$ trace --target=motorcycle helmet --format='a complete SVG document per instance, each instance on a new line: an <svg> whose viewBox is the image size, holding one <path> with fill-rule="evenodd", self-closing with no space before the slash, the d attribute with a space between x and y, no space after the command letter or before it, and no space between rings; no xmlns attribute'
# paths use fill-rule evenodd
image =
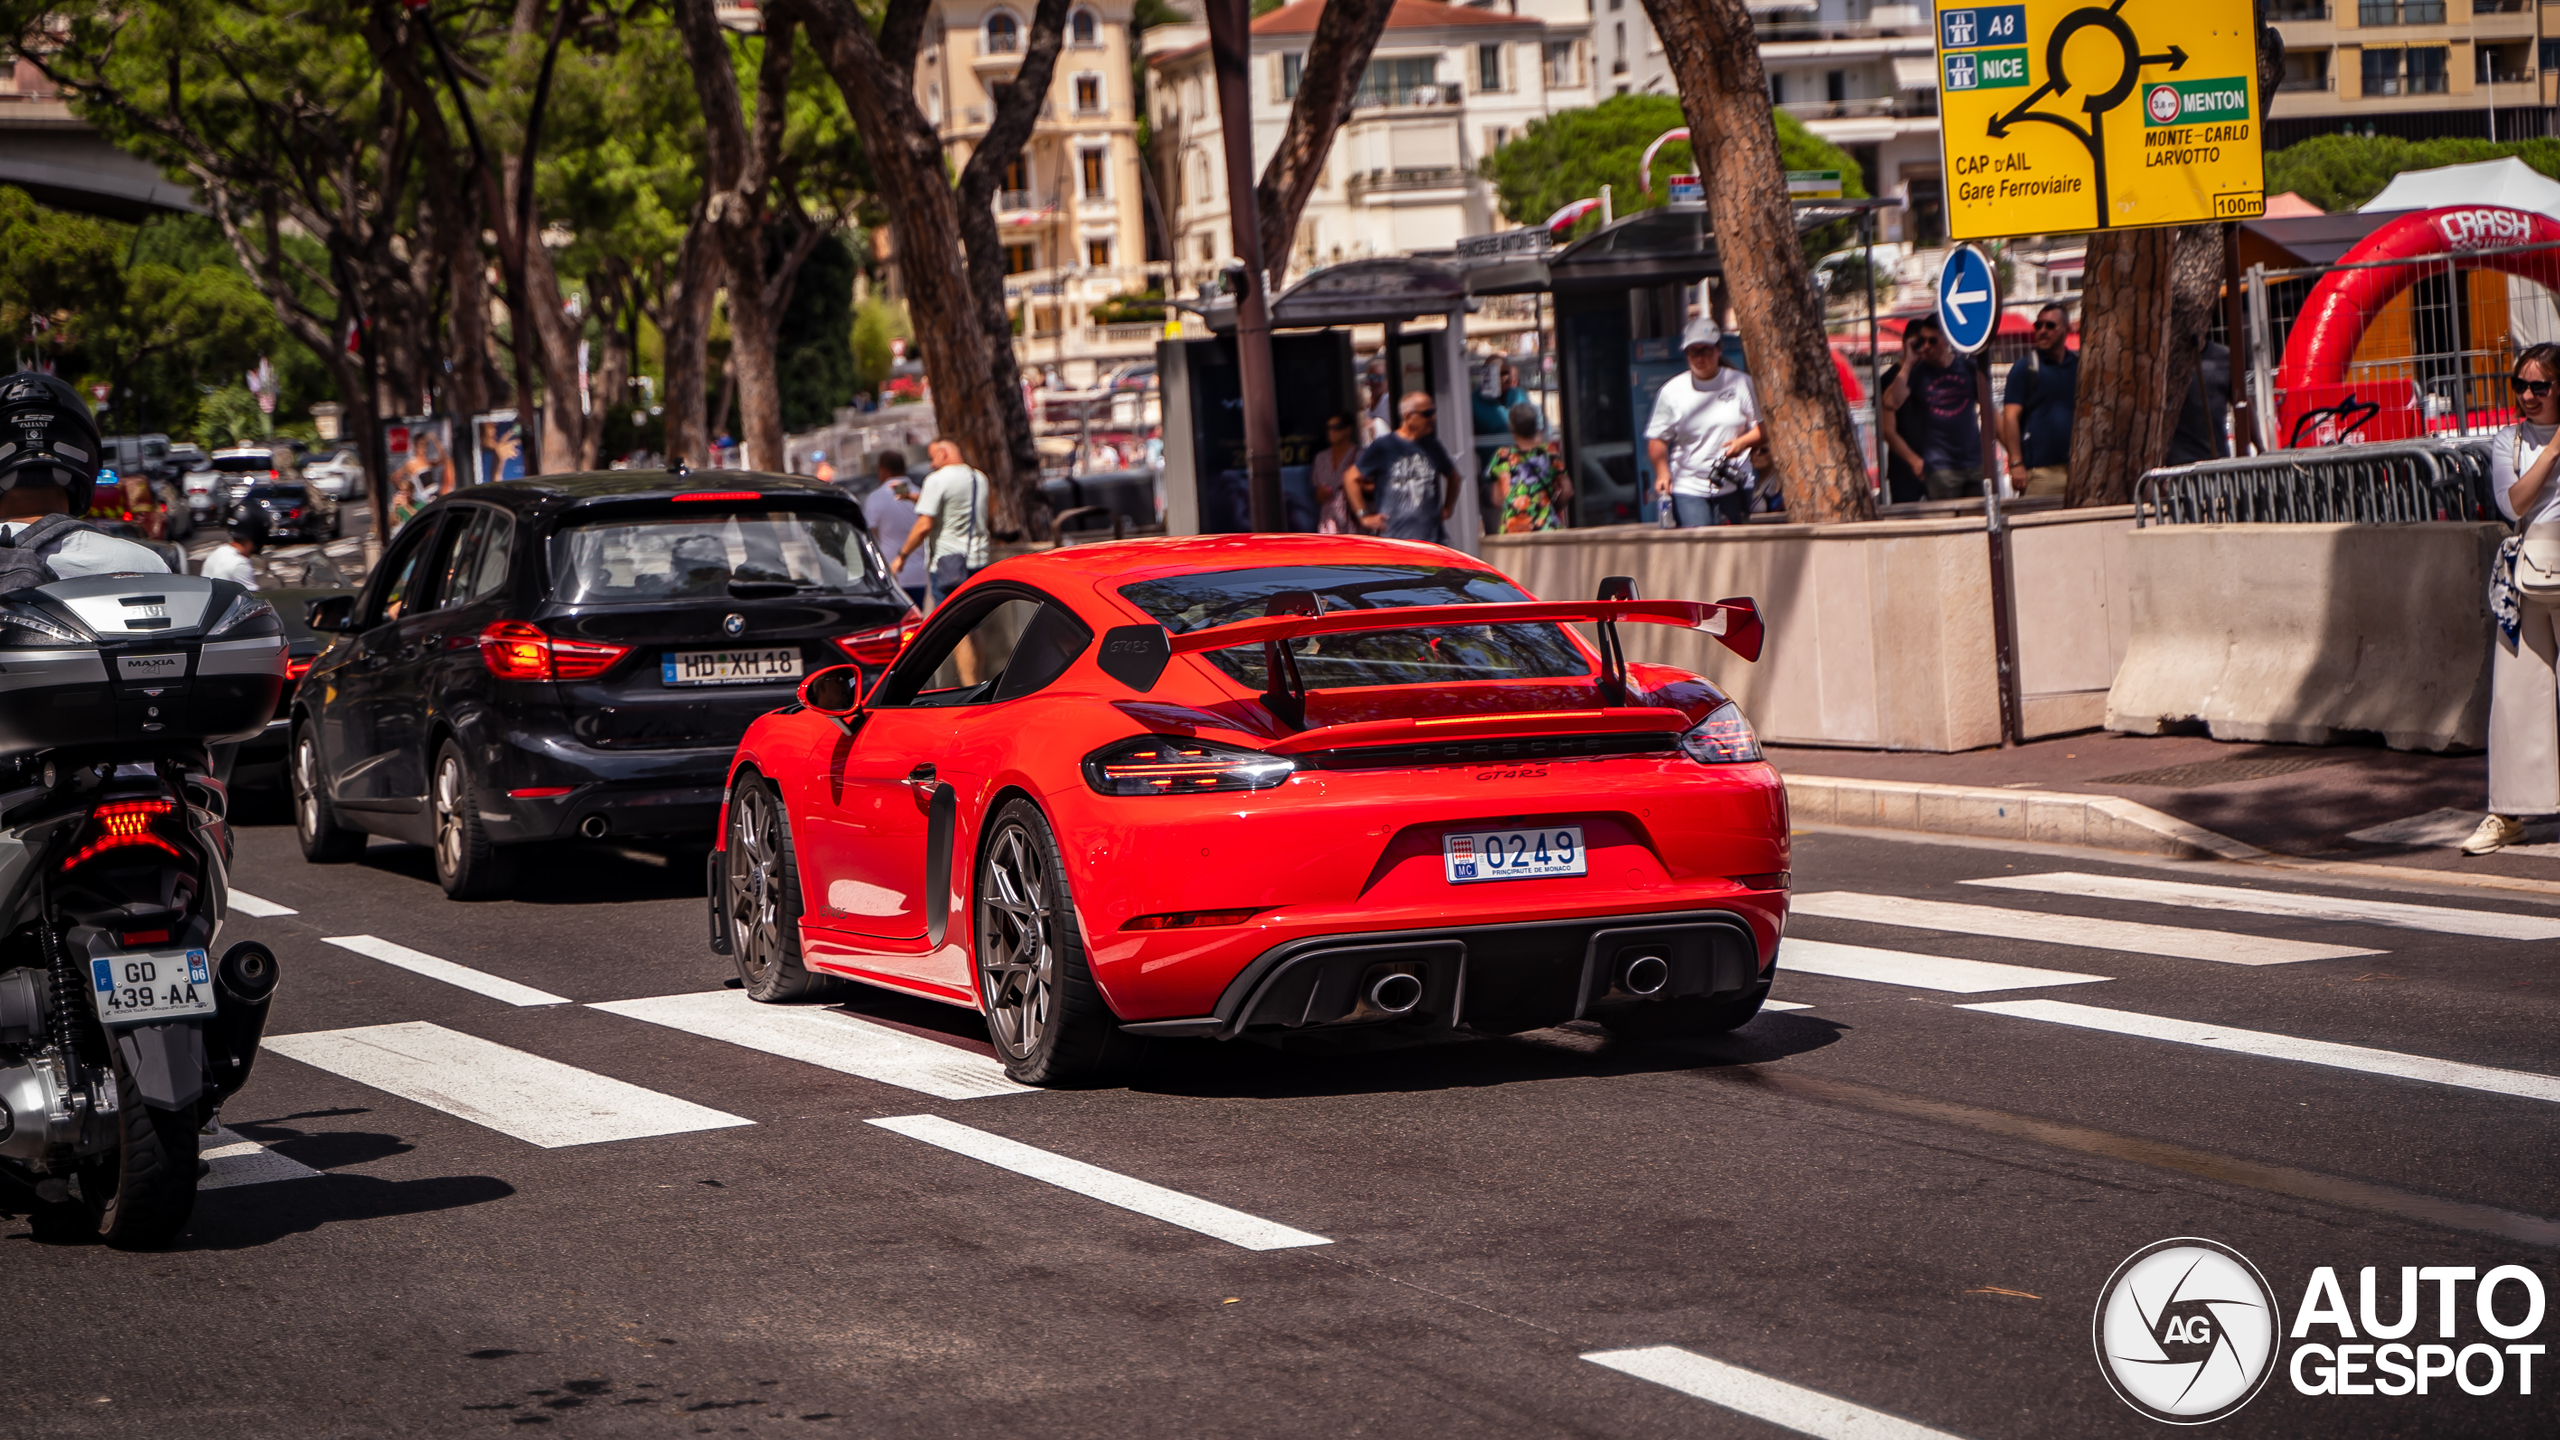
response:
<svg viewBox="0 0 2560 1440"><path fill-rule="evenodd" d="M67 492L69 515L84 515L93 505L103 446L90 410L73 387L53 375L24 371L0 377L0 493L28 484L58 486Z"/></svg>

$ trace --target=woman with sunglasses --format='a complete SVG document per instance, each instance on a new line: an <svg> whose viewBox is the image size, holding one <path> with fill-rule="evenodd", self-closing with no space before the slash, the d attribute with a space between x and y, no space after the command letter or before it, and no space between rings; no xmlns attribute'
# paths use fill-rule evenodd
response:
<svg viewBox="0 0 2560 1440"><path fill-rule="evenodd" d="M2465 854L2483 855L2525 840L2524 817L2560 815L2560 673L2560 602L2530 598L2502 582L2498 631L2492 651L2492 707L2489 738L2489 813L2461 848ZM2546 343L2529 347L2517 361L2511 380L2519 420L2493 436L2490 490L2496 505L2518 527L2522 549L2542 549L2541 541L2560 545L2560 486L2553 473L2560 460L2560 445L2552 444L2560 424L2560 346ZM2501 551L2501 582L2511 561L2510 551Z"/></svg>

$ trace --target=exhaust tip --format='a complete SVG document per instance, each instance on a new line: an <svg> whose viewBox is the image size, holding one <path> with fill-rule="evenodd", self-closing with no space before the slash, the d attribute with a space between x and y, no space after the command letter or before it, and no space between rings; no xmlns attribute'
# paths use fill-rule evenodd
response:
<svg viewBox="0 0 2560 1440"><path fill-rule="evenodd" d="M591 840L604 838L608 834L610 826L607 817L600 815L591 815L581 822L579 829L581 835Z"/></svg>
<svg viewBox="0 0 2560 1440"><path fill-rule="evenodd" d="M1405 972L1394 972L1378 977L1368 988L1368 1003L1376 1010L1393 1016L1413 1011L1423 997L1423 986L1419 977Z"/></svg>
<svg viewBox="0 0 2560 1440"><path fill-rule="evenodd" d="M1661 956L1646 954L1629 959L1622 964L1619 976L1620 988L1631 994L1649 996L1660 993L1668 984L1670 972L1667 962Z"/></svg>
<svg viewBox="0 0 2560 1440"><path fill-rule="evenodd" d="M280 975L278 964L271 951L257 942L244 941L234 946L222 957L217 970L218 988L245 1004L258 1004L268 999L276 988Z"/></svg>

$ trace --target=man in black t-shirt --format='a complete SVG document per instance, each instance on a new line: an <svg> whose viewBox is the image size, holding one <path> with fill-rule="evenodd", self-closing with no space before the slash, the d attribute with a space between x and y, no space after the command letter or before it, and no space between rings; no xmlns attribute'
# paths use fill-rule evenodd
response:
<svg viewBox="0 0 2560 1440"><path fill-rule="evenodd" d="M1459 486L1456 467L1436 437L1436 403L1428 393L1418 391L1407 394L1400 403L1401 426L1367 446L1344 473L1345 485L1364 528L1387 537L1445 543L1443 523L1454 511Z"/></svg>

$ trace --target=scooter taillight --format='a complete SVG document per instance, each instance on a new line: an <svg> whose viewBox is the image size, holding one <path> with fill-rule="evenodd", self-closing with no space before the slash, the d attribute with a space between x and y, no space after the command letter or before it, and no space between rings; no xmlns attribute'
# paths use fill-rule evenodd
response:
<svg viewBox="0 0 2560 1440"><path fill-rule="evenodd" d="M65 861L61 868L67 871L108 851L134 846L153 847L183 860L183 852L153 831L155 821L176 811L174 803L167 800L142 800L109 803L92 812L90 832L95 838Z"/></svg>

